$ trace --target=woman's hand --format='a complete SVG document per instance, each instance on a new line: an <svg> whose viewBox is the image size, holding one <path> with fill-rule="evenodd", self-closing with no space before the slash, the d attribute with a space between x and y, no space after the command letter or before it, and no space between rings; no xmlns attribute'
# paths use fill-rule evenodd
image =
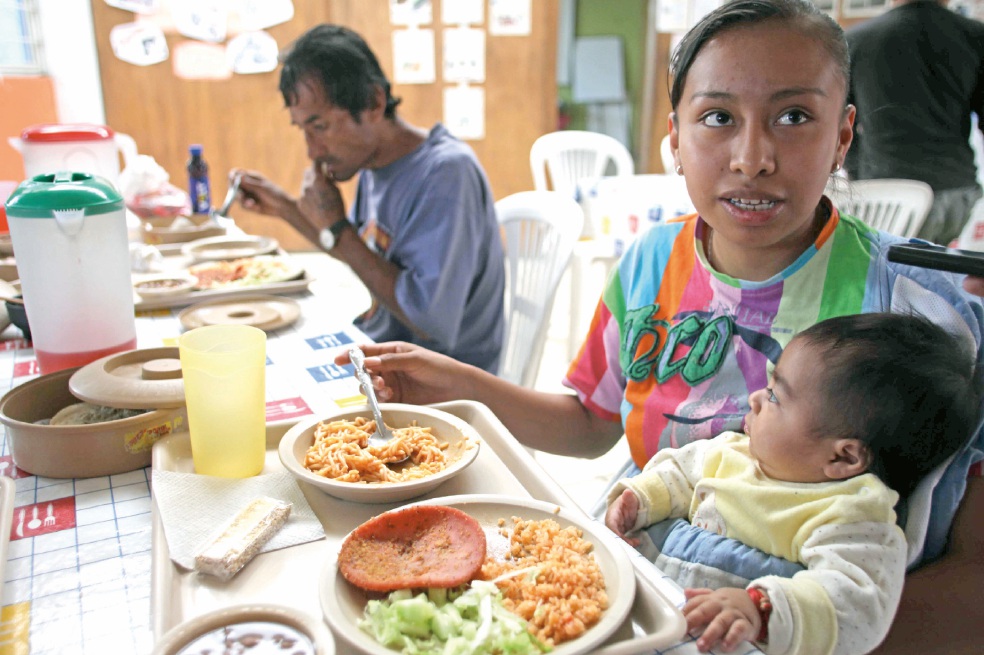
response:
<svg viewBox="0 0 984 655"><path fill-rule="evenodd" d="M702 634L697 641L697 647L700 652L707 652L719 643L722 650L730 653L740 642L753 640L758 636L761 626L761 619L757 608L745 589L733 588L722 588L717 590L703 589L685 589L687 601L682 609L687 622L687 632L706 626Z"/></svg>
<svg viewBox="0 0 984 655"><path fill-rule="evenodd" d="M611 504L608 508L605 517L605 525L632 546L638 546L640 542L639 538L626 537L626 533L632 530L636 522L639 508L639 499L631 489L625 489Z"/></svg>
<svg viewBox="0 0 984 655"><path fill-rule="evenodd" d="M416 345L404 342L390 342L378 344L359 345L365 354L365 367L371 378L378 398L382 402L397 402L415 404L426 404L468 398L468 376L475 368L451 358ZM350 361L347 351L336 356L335 364L346 364Z"/></svg>

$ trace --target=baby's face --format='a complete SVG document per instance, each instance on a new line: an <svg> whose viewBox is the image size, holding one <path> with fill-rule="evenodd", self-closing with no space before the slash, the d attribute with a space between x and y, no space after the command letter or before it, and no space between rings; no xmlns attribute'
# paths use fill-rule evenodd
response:
<svg viewBox="0 0 984 655"><path fill-rule="evenodd" d="M824 431L824 411L837 411L825 405L818 373L822 370L823 362L816 350L795 338L784 350L773 372L770 387L753 393L749 396L750 410L745 419L745 431L750 439L750 450L763 473L774 479L795 482L821 482L829 479L824 472L824 467L833 455L833 444L837 441Z"/></svg>

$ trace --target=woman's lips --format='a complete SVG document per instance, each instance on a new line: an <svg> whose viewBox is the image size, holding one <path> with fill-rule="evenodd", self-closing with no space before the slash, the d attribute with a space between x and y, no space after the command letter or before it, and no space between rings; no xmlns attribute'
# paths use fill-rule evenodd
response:
<svg viewBox="0 0 984 655"><path fill-rule="evenodd" d="M740 223L752 225L766 223L774 219L783 205L782 201L775 199L755 198L739 195L721 197L719 200L729 214Z"/></svg>

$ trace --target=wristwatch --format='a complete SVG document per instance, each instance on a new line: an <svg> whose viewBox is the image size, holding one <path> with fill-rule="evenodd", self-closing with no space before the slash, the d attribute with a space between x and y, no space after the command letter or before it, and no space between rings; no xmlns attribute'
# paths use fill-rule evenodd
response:
<svg viewBox="0 0 984 655"><path fill-rule="evenodd" d="M351 226L348 220L343 218L337 221L329 227L322 230L319 234L319 240L321 247L327 251L332 250L336 244L339 237L342 231Z"/></svg>

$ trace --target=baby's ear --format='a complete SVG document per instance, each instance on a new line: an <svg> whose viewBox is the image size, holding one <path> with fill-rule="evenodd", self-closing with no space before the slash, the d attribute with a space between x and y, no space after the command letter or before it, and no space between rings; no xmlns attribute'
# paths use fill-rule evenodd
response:
<svg viewBox="0 0 984 655"><path fill-rule="evenodd" d="M861 474L867 471L871 462L871 452L865 443L855 438L836 438L832 440L830 457L824 467L824 474L830 479L847 479Z"/></svg>

